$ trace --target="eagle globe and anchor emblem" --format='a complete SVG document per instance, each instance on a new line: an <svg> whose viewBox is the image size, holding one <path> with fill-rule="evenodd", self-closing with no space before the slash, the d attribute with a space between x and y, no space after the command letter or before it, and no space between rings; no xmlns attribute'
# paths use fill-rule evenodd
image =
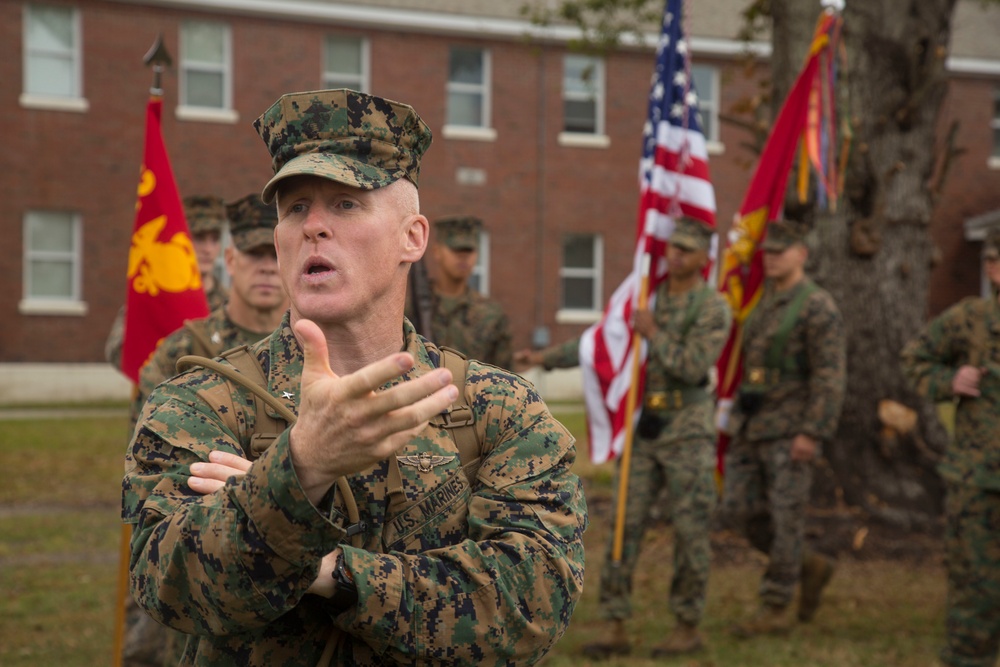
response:
<svg viewBox="0 0 1000 667"><path fill-rule="evenodd" d="M157 239L167 224L167 215L160 215L143 224L132 235L128 266L128 277L136 293L156 296L162 291L175 293L200 289L202 285L196 255L190 238L185 232L176 232L166 243ZM156 178L152 171L144 167L138 189L139 201L153 192L156 186Z"/></svg>

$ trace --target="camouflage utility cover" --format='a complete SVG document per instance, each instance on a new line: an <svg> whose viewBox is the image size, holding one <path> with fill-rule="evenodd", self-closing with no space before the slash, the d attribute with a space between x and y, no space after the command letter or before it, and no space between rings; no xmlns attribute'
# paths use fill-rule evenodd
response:
<svg viewBox="0 0 1000 667"><path fill-rule="evenodd" d="M435 292L432 296L431 338L435 344L453 348L474 359L506 369L512 368L513 358L512 339L509 328L509 320L499 303L468 288L463 295L456 297L443 296Z"/></svg>
<svg viewBox="0 0 1000 667"><path fill-rule="evenodd" d="M367 190L383 187L403 177L418 185L421 156L431 144L432 132L409 105L345 89L285 94L255 121L254 126L267 146L275 175L266 185L260 198L266 203L272 202L277 184L282 179L301 174L314 175Z"/></svg>
<svg viewBox="0 0 1000 667"><path fill-rule="evenodd" d="M388 495L389 461L348 478L364 525L360 534L347 538L344 497L332 492L318 508L309 502L293 470L287 429L256 461L243 479L231 478L221 491L202 497L186 487L192 462L206 461L212 449L247 455L255 413L250 394L206 370L195 369L159 386L146 405L130 450L136 462L123 481L123 520L137 525L131 545L131 589L142 607L163 623L191 634L183 665L315 665L333 632L340 632L331 665L449 664L454 665L527 665L538 661L565 631L583 586L583 534L588 522L581 481L570 471L576 455L572 436L554 419L532 387L517 376L471 361L465 387L484 457L476 479L466 479L451 435L430 425L401 450L400 456L438 461L434 466L401 465L402 494ZM267 373L270 392L296 411L304 356L286 318L279 330L252 348ZM345 564L359 588L358 604L338 614L324 598L305 593L315 577L321 557L342 546ZM417 362L406 378L429 372L439 362L437 349L423 343L407 320L403 323L406 346Z"/></svg>
<svg viewBox="0 0 1000 667"><path fill-rule="evenodd" d="M244 252L260 246L268 246L273 247L274 229L278 222L277 211L274 205L264 204L255 192L226 205L230 233L234 246Z"/></svg>
<svg viewBox="0 0 1000 667"><path fill-rule="evenodd" d="M935 401L949 401L956 398L951 389L952 378L961 366L969 364L985 368L979 387L981 395L977 397L961 397L957 404L954 436L939 467L943 476L950 481L1000 491L1000 365L1000 306L995 299L967 298L947 310L928 324L918 337L907 344L901 354L904 371L919 393Z"/></svg>
<svg viewBox="0 0 1000 667"><path fill-rule="evenodd" d="M479 250L479 235L482 228L482 221L478 218L470 216L453 216L439 219L434 222L435 241L455 250Z"/></svg>
<svg viewBox="0 0 1000 667"><path fill-rule="evenodd" d="M185 217L190 231L192 235L209 232L221 232L226 220L226 209L223 200L217 196L199 195L184 197L183 204Z"/></svg>

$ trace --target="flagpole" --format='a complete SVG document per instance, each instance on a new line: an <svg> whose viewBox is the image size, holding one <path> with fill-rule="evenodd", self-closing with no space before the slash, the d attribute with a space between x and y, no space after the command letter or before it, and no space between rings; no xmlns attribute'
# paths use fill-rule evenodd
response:
<svg viewBox="0 0 1000 667"><path fill-rule="evenodd" d="M132 525L123 523L120 537L119 562L115 603L115 621L112 666L122 667L126 616L126 603L129 592L129 566L131 554L130 544L132 533ZM154 99L162 98L162 75L164 70L172 64L172 59L163 42L163 35L159 34L143 58L144 65L152 67L153 73L152 85L149 90L150 97ZM138 394L138 386L133 382L131 395L133 402Z"/></svg>
<svg viewBox="0 0 1000 667"><path fill-rule="evenodd" d="M641 363L640 350L642 339L640 334L633 330L632 339L632 369L624 419L624 442L619 465L619 483L617 492L615 526L612 551L612 567L621 567L623 548L631 455L634 436L633 418L638 390ZM648 302L648 288L651 259L647 250L641 257L641 272L637 310L646 310Z"/></svg>

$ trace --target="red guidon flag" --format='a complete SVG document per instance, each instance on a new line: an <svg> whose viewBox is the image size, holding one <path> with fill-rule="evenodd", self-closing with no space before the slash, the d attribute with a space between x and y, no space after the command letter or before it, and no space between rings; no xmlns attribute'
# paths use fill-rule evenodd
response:
<svg viewBox="0 0 1000 667"><path fill-rule="evenodd" d="M137 195L136 214L128 261L124 335L122 351L122 372L134 382L138 382L139 372L162 339L180 327L186 319L205 317L209 312L195 253L163 139L160 125L162 98L153 96L147 105L144 155Z"/></svg>
<svg viewBox="0 0 1000 667"><path fill-rule="evenodd" d="M817 99L823 90L832 90L830 79L834 74L832 55L839 35L840 15L827 11L820 17L807 60L778 114L767 140L735 221L728 235L728 243L721 258L719 288L729 302L734 316L731 332L717 364L720 413L727 415L742 375L741 343L744 323L761 298L764 277L761 244L766 234L768 223L782 216L788 176L802 140L804 153L811 155L826 138L819 136L820 124L816 117ZM718 449L718 469L720 473L728 437L721 434ZM832 191L828 186L831 179L819 169L819 160L814 159L819 179L825 192ZM809 162L803 161L803 168L807 170ZM827 123L826 128L832 132L832 125Z"/></svg>

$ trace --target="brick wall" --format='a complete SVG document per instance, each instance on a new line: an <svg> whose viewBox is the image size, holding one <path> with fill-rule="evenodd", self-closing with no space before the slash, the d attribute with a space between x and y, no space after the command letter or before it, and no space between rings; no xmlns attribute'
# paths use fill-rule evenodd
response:
<svg viewBox="0 0 1000 667"><path fill-rule="evenodd" d="M637 160L652 58L648 52L622 52L609 57L606 68L608 148L563 147L556 142L561 126L562 47L358 29L314 23L279 22L255 17L197 14L197 18L218 18L231 24L233 45L235 125L177 120L178 83L176 68L165 75L164 133L181 195L212 193L231 200L259 190L270 174L269 157L250 123L283 92L320 88L323 37L330 32L365 34L371 43L371 89L376 94L411 103L435 132L435 141L423 164L421 182L422 207L430 218L456 213L478 213L491 233L491 291L510 314L516 347L528 346L535 326L548 326L554 342L581 333L583 325L557 325L562 235L571 232L603 233L605 300L630 269L637 202ZM81 4L84 47L84 94L91 108L85 113L23 109L17 101L21 90L22 4L0 2L0 115L5 119L0 225L4 240L0 298L0 362L100 362L107 330L124 297L124 278L143 135L144 110L152 74L140 61L159 31L177 62L179 22L191 14L168 9L94 0ZM985 169L993 84L973 79L956 80L944 117L962 119L960 142L970 150L957 161L935 217L935 236L946 262L935 274L932 310L979 289L976 249L960 238L963 217L1000 207L1000 172ZM83 216L84 296L89 311L83 316L20 316L17 307L22 294L22 216L27 209L78 210ZM449 45L480 45L491 49L494 143L442 137ZM741 199L754 157L740 145L749 139L744 130L722 124L723 153L712 156L710 165L717 193L720 225L727 226ZM723 67L721 109L757 92L757 81L736 63L705 57L697 61ZM484 171L485 185L459 185L455 174L463 167Z"/></svg>

